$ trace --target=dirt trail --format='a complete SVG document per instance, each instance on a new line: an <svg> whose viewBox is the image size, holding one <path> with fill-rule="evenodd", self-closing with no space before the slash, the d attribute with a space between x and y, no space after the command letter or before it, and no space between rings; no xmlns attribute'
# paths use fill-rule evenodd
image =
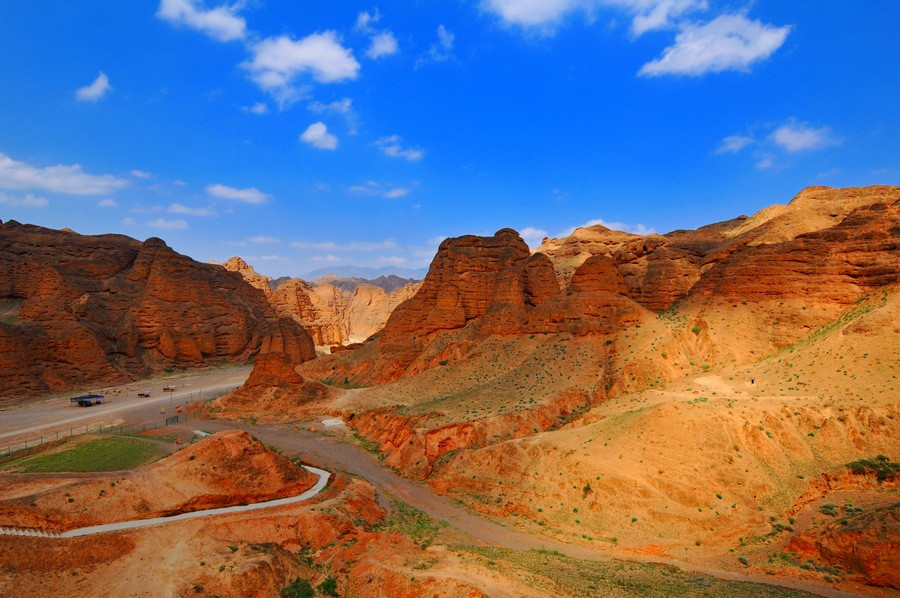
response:
<svg viewBox="0 0 900 598"><path fill-rule="evenodd" d="M577 546L511 529L499 522L472 513L437 494L428 486L401 477L393 473L360 447L345 440L291 428L246 424L213 420L204 423L204 429L215 431L238 428L250 432L263 442L287 451L303 453L305 461L333 470L340 470L363 478L375 486L381 499L385 493L405 502L485 543L518 550L543 549L556 550L570 557L588 560L606 560L610 559L672 565L687 571L703 574L730 581L747 582L793 589L829 597L850 597L858 594L837 590L826 585L771 578L763 575L744 574L657 556L644 556L621 552L608 552Z"/></svg>

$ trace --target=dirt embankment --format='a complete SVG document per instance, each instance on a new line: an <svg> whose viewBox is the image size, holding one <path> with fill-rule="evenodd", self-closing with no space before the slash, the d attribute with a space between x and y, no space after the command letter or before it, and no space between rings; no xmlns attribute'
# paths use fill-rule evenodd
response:
<svg viewBox="0 0 900 598"><path fill-rule="evenodd" d="M143 519L219 507L246 504L297 495L316 484L316 476L266 447L243 431L227 431L210 436L156 463L131 471L94 474L89 477L66 474L3 474L5 490L0 491L0 526L25 527L57 531L133 519Z"/></svg>

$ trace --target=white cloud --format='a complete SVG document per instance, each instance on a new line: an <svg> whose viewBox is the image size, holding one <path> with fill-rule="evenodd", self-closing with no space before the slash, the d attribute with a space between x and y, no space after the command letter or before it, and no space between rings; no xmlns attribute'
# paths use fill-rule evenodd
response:
<svg viewBox="0 0 900 598"><path fill-rule="evenodd" d="M633 35L639 36L646 32L671 27L673 19L692 11L705 10L709 7L705 0L611 0L611 4L621 5L633 14L632 29Z"/></svg>
<svg viewBox="0 0 900 598"><path fill-rule="evenodd" d="M108 77L101 71L97 78L89 85L78 89L75 95L76 99L80 101L95 102L99 100L108 92L112 90Z"/></svg>
<svg viewBox="0 0 900 598"><path fill-rule="evenodd" d="M369 181L363 185L357 185L350 187L349 192L360 195L377 196L393 199L403 197L412 192L412 189L403 187L386 186L374 181Z"/></svg>
<svg viewBox="0 0 900 598"><path fill-rule="evenodd" d="M159 218L147 222L147 225L156 228L163 230L185 230L189 228L188 223L182 219L170 219Z"/></svg>
<svg viewBox="0 0 900 598"><path fill-rule="evenodd" d="M38 190L75 195L100 195L109 194L129 185L128 181L109 175L92 175L84 173L80 165L60 165L38 168L25 163L16 161L0 152L0 188L10 190Z"/></svg>
<svg viewBox="0 0 900 598"><path fill-rule="evenodd" d="M544 26L558 21L566 14L587 4L578 0L485 0L482 4L484 9L494 13L507 23L527 27Z"/></svg>
<svg viewBox="0 0 900 598"><path fill-rule="evenodd" d="M421 160L425 154L424 150L408 148L404 149L399 143L403 140L397 135L379 138L375 143L384 154L391 157L396 157L403 158L412 162Z"/></svg>
<svg viewBox="0 0 900 598"><path fill-rule="evenodd" d="M173 203L168 207L168 212L178 214L201 217L208 216L212 216L216 214L215 210L209 207L203 208L192 208L179 203Z"/></svg>
<svg viewBox="0 0 900 598"><path fill-rule="evenodd" d="M751 136L732 135L722 139L716 151L717 154L730 153L737 153L749 145L754 143L755 139Z"/></svg>
<svg viewBox="0 0 900 598"><path fill-rule="evenodd" d="M379 22L381 18L380 12L377 8L371 13L365 11L358 13L357 19L354 26L354 30L367 33L372 33L374 29L372 25Z"/></svg>
<svg viewBox="0 0 900 598"><path fill-rule="evenodd" d="M148 179L152 177L152 173L135 169L129 172L133 177L141 179Z"/></svg>
<svg viewBox="0 0 900 598"><path fill-rule="evenodd" d="M249 106L242 107L243 111L258 115L265 115L268 111L268 107L266 103L259 102Z"/></svg>
<svg viewBox="0 0 900 598"><path fill-rule="evenodd" d="M416 64L417 68L430 62L444 62L453 58L453 51L455 40L455 34L450 31L442 24L437 27L437 33L438 39L430 47L427 53L420 57Z"/></svg>
<svg viewBox="0 0 900 598"><path fill-rule="evenodd" d="M262 255L259 259L263 261L288 261L288 258L282 256L276 255Z"/></svg>
<svg viewBox="0 0 900 598"><path fill-rule="evenodd" d="M332 241L320 242L297 241L290 243L291 247L302 249L308 249L320 251L345 251L368 252L394 249L399 246L394 240L386 240L381 242L359 242L337 243Z"/></svg>
<svg viewBox="0 0 900 598"><path fill-rule="evenodd" d="M764 170L773 168L775 165L775 157L771 154L765 153L758 156L759 158L755 165L756 169Z"/></svg>
<svg viewBox="0 0 900 598"><path fill-rule="evenodd" d="M156 16L175 25L182 25L202 32L212 38L223 42L243 39L246 35L246 21L235 13L244 5L242 1L230 6L226 4L212 9L205 10L202 3L195 0L161 0Z"/></svg>
<svg viewBox="0 0 900 598"><path fill-rule="evenodd" d="M817 150L828 146L841 144L841 140L833 136L830 127L825 126L817 128L805 124L792 121L777 128L771 135L771 139L775 144L788 153Z"/></svg>
<svg viewBox="0 0 900 598"><path fill-rule="evenodd" d="M722 15L703 25L685 23L676 37L674 45L665 49L661 57L644 65L638 73L646 76L673 75L696 76L729 70L748 71L751 64L769 57L783 44L790 30L790 26L776 27L747 19L744 15Z"/></svg>
<svg viewBox="0 0 900 598"><path fill-rule="evenodd" d="M648 31L669 27L674 19L688 13L708 9L707 0L482 0L482 8L496 15L507 25L517 26L545 34L552 34L564 18L573 13L582 12L590 22L594 19L594 13L598 8L607 7L620 9L633 18L631 29L634 35L638 36Z"/></svg>
<svg viewBox="0 0 900 598"><path fill-rule="evenodd" d="M182 180L173 180L172 184L178 187L182 187L189 186L187 185L189 184Z"/></svg>
<svg viewBox="0 0 900 598"><path fill-rule="evenodd" d="M208 194L219 198L232 200L250 204L261 204L266 202L271 197L254 187L243 189L239 189L223 185L218 183L207 186L206 190Z"/></svg>
<svg viewBox="0 0 900 598"><path fill-rule="evenodd" d="M608 222L602 219L593 219L583 224L578 226L568 228L558 234L557 237L565 237L569 236L578 228L583 228L600 225L611 230L620 231L643 236L657 233L652 227L648 227L642 224L629 224L618 222Z"/></svg>
<svg viewBox="0 0 900 598"><path fill-rule="evenodd" d="M380 57L392 55L398 53L398 44L396 39L390 31L386 31L375 35L371 38L371 43L369 48L366 52L366 56L372 59L376 59Z"/></svg>
<svg viewBox="0 0 900 598"><path fill-rule="evenodd" d="M135 219L130 217L127 217L122 219L121 224L124 226L132 226L136 225L136 223Z"/></svg>
<svg viewBox="0 0 900 598"><path fill-rule="evenodd" d="M50 204L46 198L29 194L23 197L13 196L0 192L0 205L4 206L13 207L40 208L46 207Z"/></svg>
<svg viewBox="0 0 900 598"><path fill-rule="evenodd" d="M352 51L343 47L333 30L310 35L296 42L286 35L265 39L251 46L252 60L241 65L250 72L253 80L264 90L275 93L281 97L290 95L292 83L299 74L310 74L315 81L322 83L331 83L358 78L360 65L353 56Z"/></svg>
<svg viewBox="0 0 900 598"><path fill-rule="evenodd" d="M348 131L350 135L356 135L357 131L357 115L353 107L351 98L345 98L328 103L314 101L309 104L308 109L313 112L321 114L336 114L342 116L346 121Z"/></svg>
<svg viewBox="0 0 900 598"><path fill-rule="evenodd" d="M118 203L113 199L105 199L98 202L97 205L104 208L114 208L118 206Z"/></svg>
<svg viewBox="0 0 900 598"><path fill-rule="evenodd" d="M531 227L527 227L520 232L521 236L531 248L540 245L543 239L548 236L548 231Z"/></svg>
<svg viewBox="0 0 900 598"><path fill-rule="evenodd" d="M326 150L335 150L338 146L338 138L334 135L328 132L327 127L323 122L316 122L308 127L300 136L300 140L316 148Z"/></svg>

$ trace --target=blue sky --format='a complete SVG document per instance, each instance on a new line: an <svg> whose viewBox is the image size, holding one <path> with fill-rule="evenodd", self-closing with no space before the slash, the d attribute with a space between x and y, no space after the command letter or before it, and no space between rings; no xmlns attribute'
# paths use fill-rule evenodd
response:
<svg viewBox="0 0 900 598"><path fill-rule="evenodd" d="M240 254L266 275L297 275L330 265L422 267L428 264L441 238L469 233L486 234L507 226L522 231L531 245L595 221L636 232L691 228L787 201L806 185L848 186L898 183L900 122L899 2L871 0L866 3L686 0L422 0L361 2L171 0L48 2L0 2L0 217L92 234L116 231L142 240L155 235L198 260L221 260Z"/></svg>

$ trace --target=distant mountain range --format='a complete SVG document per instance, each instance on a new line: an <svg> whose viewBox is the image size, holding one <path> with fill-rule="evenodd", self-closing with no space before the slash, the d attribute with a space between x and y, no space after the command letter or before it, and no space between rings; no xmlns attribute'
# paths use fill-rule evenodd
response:
<svg viewBox="0 0 900 598"><path fill-rule="evenodd" d="M412 269L388 266L380 268L376 268L356 266L337 266L322 268L312 271L300 276L303 280L312 281L327 275L332 274L340 278L359 278L373 280L381 276L388 276L393 275L401 278L408 279L423 280L429 269L427 268Z"/></svg>

